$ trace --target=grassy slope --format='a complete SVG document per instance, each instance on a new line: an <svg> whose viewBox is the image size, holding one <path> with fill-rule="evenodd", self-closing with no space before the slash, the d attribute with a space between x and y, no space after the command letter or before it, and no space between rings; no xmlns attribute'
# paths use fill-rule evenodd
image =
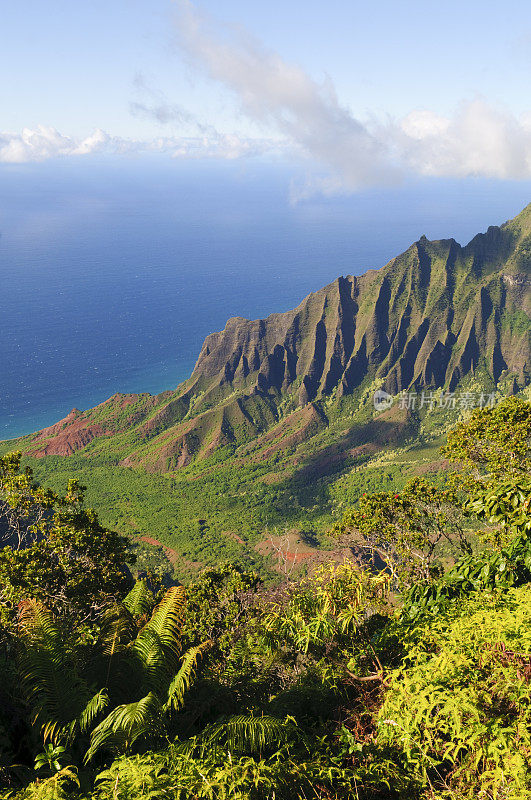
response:
<svg viewBox="0 0 531 800"><path fill-rule="evenodd" d="M101 443L69 457L24 458L34 469L37 480L62 490L69 477L76 476L87 486L87 503L97 509L103 523L133 537L147 536L170 548L175 574L182 579L202 566L228 559L244 562L264 573L270 572L271 560L258 544L273 535L289 530L309 533L323 547L333 548L334 543L327 533L346 505L353 504L362 492L399 488L413 475L440 468L439 446L442 441L442 432L458 415L437 420L434 414L423 422L412 418L406 426L397 408L374 420L371 404L362 398L357 409L350 397L348 403L336 404L331 401L326 411L330 424L308 440L291 444L290 435L297 432L297 420L292 431L284 430L272 449L271 438L235 449L224 448L208 458L171 473L148 473L144 469L119 466L112 453L101 454ZM9 442L0 444L0 452L9 451Z"/></svg>

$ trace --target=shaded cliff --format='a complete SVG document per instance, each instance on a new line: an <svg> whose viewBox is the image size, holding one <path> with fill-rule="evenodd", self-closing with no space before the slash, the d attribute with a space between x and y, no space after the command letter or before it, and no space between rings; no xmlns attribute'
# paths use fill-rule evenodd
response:
<svg viewBox="0 0 531 800"><path fill-rule="evenodd" d="M194 459L206 457L225 447L235 448L256 440L293 446L327 426L326 402L340 404L375 381L393 395L405 389L454 389L467 378L478 375L493 387L503 380L514 391L528 384L531 359L531 205L517 217L500 227L491 227L462 248L455 240L428 241L424 236L379 270L370 270L360 276L344 276L305 298L296 309L255 321L231 317L223 331L210 334L205 341L190 379L175 390L155 397L118 395L86 413L74 410L62 422L23 440L23 448L35 455L67 455L79 449L94 452L104 447L120 455L122 464L164 470L181 468Z"/></svg>
<svg viewBox="0 0 531 800"><path fill-rule="evenodd" d="M431 242L424 237L379 271L370 271L359 277L340 277L330 285L308 296L295 310L260 320L229 319L224 331L207 336L192 376L195 391L204 391L204 402L217 402L235 388L280 395L297 389L300 404L337 392L341 395L351 393L369 376L382 379L384 387L393 394L411 386L455 388L460 379L483 364L496 383L503 373L513 373L520 386L527 381L529 364L530 262L531 237L521 236L517 221L474 238L465 248L450 240Z"/></svg>

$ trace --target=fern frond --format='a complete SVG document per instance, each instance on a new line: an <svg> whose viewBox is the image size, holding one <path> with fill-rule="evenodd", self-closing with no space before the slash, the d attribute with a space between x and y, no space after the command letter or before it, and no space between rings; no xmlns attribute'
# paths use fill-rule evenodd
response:
<svg viewBox="0 0 531 800"><path fill-rule="evenodd" d="M156 633L166 648L178 655L180 652L180 634L186 598L184 586L178 586L169 588L155 609L150 620L140 632L139 637L146 630Z"/></svg>
<svg viewBox="0 0 531 800"><path fill-rule="evenodd" d="M92 726L97 717L109 704L109 697L106 690L102 689L89 700L82 712L77 719L77 723L81 732L87 732Z"/></svg>
<svg viewBox="0 0 531 800"><path fill-rule="evenodd" d="M87 764L101 749L128 751L140 737L159 737L164 732L164 724L162 716L162 708L159 698L151 691L148 695L136 702L118 706L93 730L90 741L90 745L84 759Z"/></svg>
<svg viewBox="0 0 531 800"><path fill-rule="evenodd" d="M168 684L177 668L181 649L180 635L185 599L184 587L172 587L167 591L162 600L156 608L150 620L140 631L130 647L132 654L137 660L144 676L143 683L145 690L152 690L166 694Z"/></svg>
<svg viewBox="0 0 531 800"><path fill-rule="evenodd" d="M270 716L236 715L228 718L224 721L207 726L200 735L178 746L177 751L187 754L192 754L197 748L201 756L208 752L228 751L236 753L261 754L268 749L277 749L288 742L300 737L300 733L294 718L288 717L284 720Z"/></svg>
<svg viewBox="0 0 531 800"><path fill-rule="evenodd" d="M130 612L122 606L118 605L109 607L105 610L100 619L100 630L98 644L100 651L105 655L111 657L120 650L134 638L136 631L136 627Z"/></svg>
<svg viewBox="0 0 531 800"><path fill-rule="evenodd" d="M198 661L207 649L211 646L211 642L209 641L195 647L189 648L183 656L179 670L173 679L168 689L167 698L168 698L164 708L168 711L171 707L176 710L182 706L184 699L184 695L189 688L195 676Z"/></svg>
<svg viewBox="0 0 531 800"><path fill-rule="evenodd" d="M98 638L90 647L84 649L84 656L79 674L94 688L105 687L112 704L123 703L147 693L142 691L142 680L143 669L132 653L131 646L138 631L134 619L128 610L119 603L106 608L100 616Z"/></svg>
<svg viewBox="0 0 531 800"><path fill-rule="evenodd" d="M129 611L122 605L115 605L106 609L101 617L99 636L94 648L91 660L87 663L84 673L91 682L97 686L106 686L112 698L118 702L130 699L131 695L129 691L124 695L123 689L126 679L128 685L135 682L131 671L129 645L137 633L137 629L133 618Z"/></svg>
<svg viewBox="0 0 531 800"><path fill-rule="evenodd" d="M157 692L161 697L166 695L168 685L178 666L178 657L172 653L168 653L158 634L146 628L131 645L131 651L132 661L131 668L141 692L145 694L150 691Z"/></svg>
<svg viewBox="0 0 531 800"><path fill-rule="evenodd" d="M146 580L142 579L136 581L134 586L122 602L127 609L133 616L138 617L152 612L155 601L153 593L148 586Z"/></svg>
<svg viewBox="0 0 531 800"><path fill-rule="evenodd" d="M57 626L51 613L37 602L32 600L25 603L19 619L19 654L20 672L23 686L31 711L33 724L39 728L45 741L51 741L56 743L67 736L72 729L72 725L83 712L92 695L88 686L77 673L65 647L64 633Z"/></svg>

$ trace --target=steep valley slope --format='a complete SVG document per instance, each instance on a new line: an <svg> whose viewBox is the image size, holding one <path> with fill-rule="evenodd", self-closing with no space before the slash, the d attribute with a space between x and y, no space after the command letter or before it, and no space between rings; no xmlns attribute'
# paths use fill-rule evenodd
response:
<svg viewBox="0 0 531 800"><path fill-rule="evenodd" d="M116 395L88 412L74 409L57 424L22 439L0 444L2 451L20 448L39 476L58 484L74 472L88 487L90 499L107 523L170 548L178 574L226 556L254 562L260 568L269 563L275 537L289 529L301 548L326 541L325 531L341 508L367 489L402 484L409 476L440 468L439 439L450 424L467 411L467 405L399 401L399 396L438 398L466 393L477 398L528 390L531 359L531 204L517 218L477 236L464 248L454 240L429 241L423 237L381 269L341 278L306 297L296 309L261 320L229 319L224 330L207 336L191 377L176 389L157 395ZM390 408L376 411L372 402L375 389L382 389L396 399Z"/></svg>

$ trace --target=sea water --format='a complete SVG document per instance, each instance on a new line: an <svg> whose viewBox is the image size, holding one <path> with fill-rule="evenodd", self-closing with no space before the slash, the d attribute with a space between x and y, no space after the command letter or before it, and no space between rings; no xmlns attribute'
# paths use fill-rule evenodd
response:
<svg viewBox="0 0 531 800"><path fill-rule="evenodd" d="M86 159L81 157L36 164L0 164L0 438L7 439L39 429L64 417L73 407L87 409L117 392L159 392L173 387L190 375L205 335L223 328L229 316L256 318L296 306L304 296L340 276L382 266L423 234L431 238L455 238L464 244L476 233L517 214L531 199L531 182L421 180L393 187L375 187L349 195L292 200L294 183L305 182L304 170L283 163L186 161L157 158Z"/></svg>

